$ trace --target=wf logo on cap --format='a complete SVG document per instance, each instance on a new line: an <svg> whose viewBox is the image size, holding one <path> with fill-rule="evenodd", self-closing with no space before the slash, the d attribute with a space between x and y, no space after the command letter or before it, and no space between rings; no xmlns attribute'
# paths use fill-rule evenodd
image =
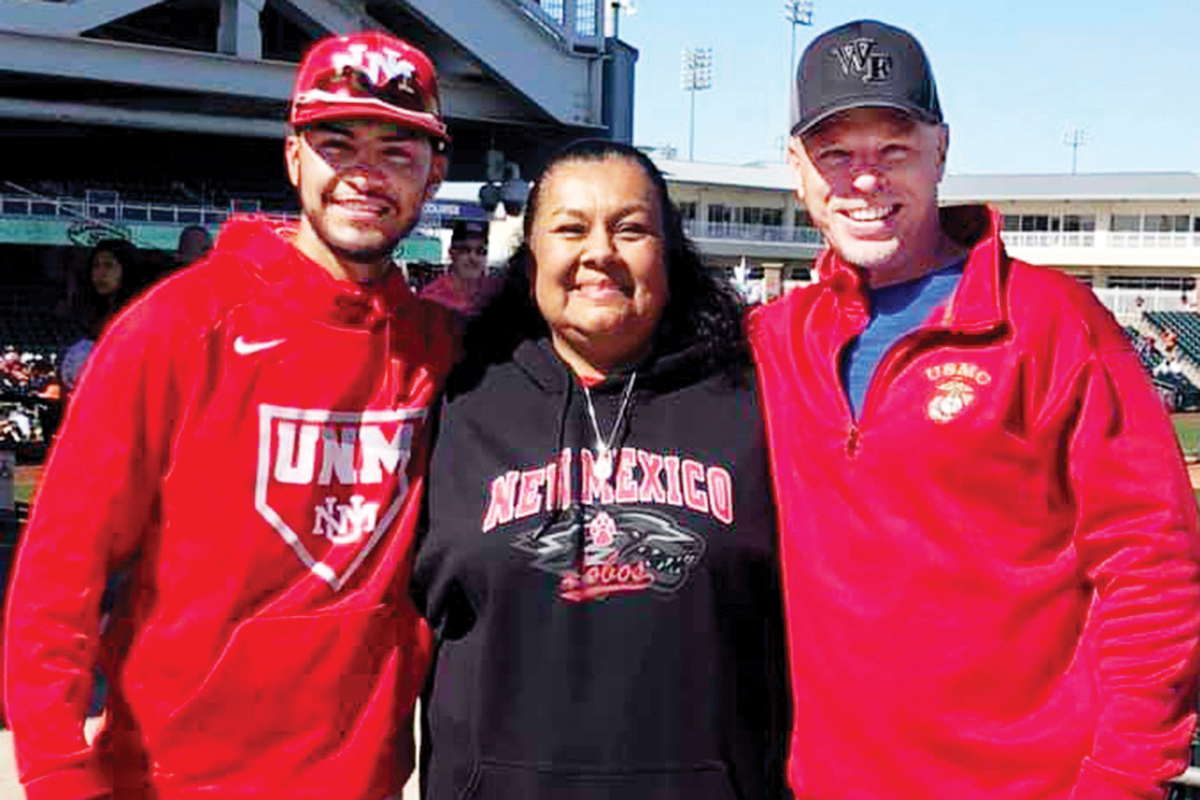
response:
<svg viewBox="0 0 1200 800"><path fill-rule="evenodd" d="M838 60L844 74L848 77L858 75L864 83L874 83L885 82L891 78L893 70L893 60L891 55L883 52L877 52L878 43L874 40L862 38L853 40L832 50Z"/></svg>

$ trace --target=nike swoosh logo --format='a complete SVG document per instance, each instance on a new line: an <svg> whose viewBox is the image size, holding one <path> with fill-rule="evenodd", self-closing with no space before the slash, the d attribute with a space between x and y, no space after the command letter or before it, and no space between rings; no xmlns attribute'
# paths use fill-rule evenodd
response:
<svg viewBox="0 0 1200 800"><path fill-rule="evenodd" d="M270 349L283 343L287 340L283 338L273 340L258 342L253 342L246 340L243 336L239 336L234 341L233 348L236 353L244 356Z"/></svg>

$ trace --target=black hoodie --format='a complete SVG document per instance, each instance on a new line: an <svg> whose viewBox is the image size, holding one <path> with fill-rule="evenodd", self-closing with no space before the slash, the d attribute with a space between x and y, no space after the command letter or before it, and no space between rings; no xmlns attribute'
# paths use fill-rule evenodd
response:
<svg viewBox="0 0 1200 800"><path fill-rule="evenodd" d="M666 800L756 800L783 796L789 708L774 518L761 418L750 375L738 378L708 368L701 348L659 358L639 368L614 443L614 469L608 482L592 481L596 437L584 390L545 339L522 342L508 362L459 371L447 393L429 474L427 532L418 549L412 582L415 600L437 635L437 653L425 697L422 782L425 800ZM607 440L631 376L623 373L590 388L597 426Z"/></svg>

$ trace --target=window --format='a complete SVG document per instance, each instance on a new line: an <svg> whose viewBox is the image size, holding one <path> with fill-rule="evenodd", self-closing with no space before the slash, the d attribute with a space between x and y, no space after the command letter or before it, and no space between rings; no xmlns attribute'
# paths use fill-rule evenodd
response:
<svg viewBox="0 0 1200 800"><path fill-rule="evenodd" d="M740 222L747 224L761 224L762 209L755 207L745 207L739 209Z"/></svg>
<svg viewBox="0 0 1200 800"><path fill-rule="evenodd" d="M1064 215L1062 219L1062 230L1065 232L1093 232L1095 228L1096 219L1094 215Z"/></svg>
<svg viewBox="0 0 1200 800"><path fill-rule="evenodd" d="M1111 230L1115 232L1137 232L1141 230L1141 219L1139 215L1122 215L1114 214L1111 219Z"/></svg>
<svg viewBox="0 0 1200 800"><path fill-rule="evenodd" d="M1009 232L1020 231L1020 215L1004 215L1002 219L1002 231Z"/></svg>
<svg viewBox="0 0 1200 800"><path fill-rule="evenodd" d="M1193 218L1193 229L1192 227L1193 232L1200 233L1200 216Z"/></svg>
<svg viewBox="0 0 1200 800"><path fill-rule="evenodd" d="M1144 216L1143 230L1149 232L1163 232L1167 233L1180 232L1188 232L1188 215L1154 215L1148 214Z"/></svg>
<svg viewBox="0 0 1200 800"><path fill-rule="evenodd" d="M1049 217L1046 215L1022 215L1020 218L1020 230L1023 232L1043 232L1049 230Z"/></svg>
<svg viewBox="0 0 1200 800"><path fill-rule="evenodd" d="M814 227L811 218L805 209L794 209L793 225L797 228L809 228Z"/></svg>
<svg viewBox="0 0 1200 800"><path fill-rule="evenodd" d="M744 207L740 209L740 220L742 223L777 227L782 225L782 210L774 208L752 207Z"/></svg>
<svg viewBox="0 0 1200 800"><path fill-rule="evenodd" d="M696 202L682 202L677 204L678 212L682 220L696 220L697 205Z"/></svg>
<svg viewBox="0 0 1200 800"><path fill-rule="evenodd" d="M733 217L733 208L720 204L713 204L708 206L708 223L728 223L732 221Z"/></svg>

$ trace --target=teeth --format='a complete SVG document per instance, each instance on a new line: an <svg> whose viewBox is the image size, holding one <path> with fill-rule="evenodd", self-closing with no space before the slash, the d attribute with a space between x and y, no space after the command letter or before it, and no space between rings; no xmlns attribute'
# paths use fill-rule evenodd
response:
<svg viewBox="0 0 1200 800"><path fill-rule="evenodd" d="M883 207L881 208L864 208L851 210L847 212L848 216L853 220L866 222L879 220L889 215L892 211L892 207Z"/></svg>

